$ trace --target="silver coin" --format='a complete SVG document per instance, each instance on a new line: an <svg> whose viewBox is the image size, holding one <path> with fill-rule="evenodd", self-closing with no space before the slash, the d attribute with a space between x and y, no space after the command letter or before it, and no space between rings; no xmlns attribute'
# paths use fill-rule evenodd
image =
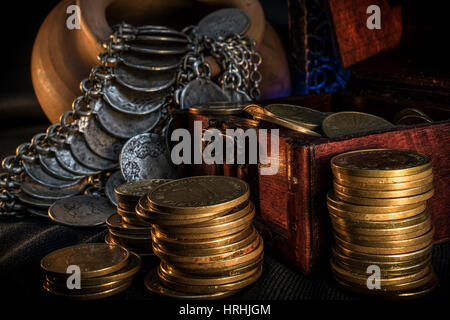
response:
<svg viewBox="0 0 450 320"><path fill-rule="evenodd" d="M252 99L246 92L239 90L229 89L225 89L224 91L227 96L229 101L237 103L243 103L252 101Z"/></svg>
<svg viewBox="0 0 450 320"><path fill-rule="evenodd" d="M50 200L36 198L29 195L23 192L18 192L17 194L17 198L24 204L30 206L39 207L37 208L47 209L52 205L54 201Z"/></svg>
<svg viewBox="0 0 450 320"><path fill-rule="evenodd" d="M83 134L86 142L89 147L94 153L103 158L113 161L117 161L121 150L125 141L109 134L103 130L99 123L94 117L90 117L90 118L86 127Z"/></svg>
<svg viewBox="0 0 450 320"><path fill-rule="evenodd" d="M240 9L234 8L225 8L213 12L202 19L198 24L198 26L195 31L196 34L201 37L205 36L209 38L218 39L219 37L226 38L235 34L241 35L246 32L250 24L250 18L245 12Z"/></svg>
<svg viewBox="0 0 450 320"><path fill-rule="evenodd" d="M213 102L224 101L229 101L227 95L221 88L211 81L207 79L199 78L190 82L185 86L181 92L180 97L180 109L186 109L192 106Z"/></svg>
<svg viewBox="0 0 450 320"><path fill-rule="evenodd" d="M80 162L85 166L94 170L105 170L112 169L116 167L118 163L101 157L96 154L90 149L85 140L84 135L78 133L69 137L68 141L70 146L71 152L76 160Z"/></svg>
<svg viewBox="0 0 450 320"><path fill-rule="evenodd" d="M131 115L122 113L117 111L100 98L96 104L96 113L99 121L103 129L111 135L123 139L128 139L136 135L147 132L154 128L159 121L161 116L161 110L159 109L147 115Z"/></svg>
<svg viewBox="0 0 450 320"><path fill-rule="evenodd" d="M146 179L165 178L176 178L176 172L169 158L166 147L165 140L163 136L151 133L145 133L131 138L124 146L120 158L120 166L123 176L128 182Z"/></svg>
<svg viewBox="0 0 450 320"><path fill-rule="evenodd" d="M49 218L48 211L49 210L45 210L37 208L27 208L27 212L28 212L33 215L40 217Z"/></svg>
<svg viewBox="0 0 450 320"><path fill-rule="evenodd" d="M23 161L23 166L25 171L30 178L36 182L49 187L61 188L73 186L79 182L79 180L64 180L58 179L46 173L42 168L40 162L36 161L31 162Z"/></svg>
<svg viewBox="0 0 450 320"><path fill-rule="evenodd" d="M140 53L148 54L169 55L178 55L187 53L187 52L192 50L192 47L186 45L174 47L168 46L152 46L136 44L125 44L125 50Z"/></svg>
<svg viewBox="0 0 450 320"><path fill-rule="evenodd" d="M96 174L100 171L91 169L85 166L75 159L72 154L69 148L63 147L62 148L54 149L54 153L57 160L60 165L65 169L77 175L91 175Z"/></svg>
<svg viewBox="0 0 450 320"><path fill-rule="evenodd" d="M123 184L127 182L126 181L123 176L120 170L115 172L108 178L108 179L105 186L105 193L108 198L110 201L114 206L118 206L118 204L115 193L114 189L118 186Z"/></svg>
<svg viewBox="0 0 450 320"><path fill-rule="evenodd" d="M63 198L70 197L75 195L80 194L86 185L86 181L84 179L76 185L70 187L64 188L58 188L48 187L38 183L30 179L27 175L22 175L21 190L26 194L32 197L45 200L57 200Z"/></svg>
<svg viewBox="0 0 450 320"><path fill-rule="evenodd" d="M180 44L185 45L189 43L186 37L172 36L168 34L163 35L159 34L137 34L133 40L133 41L138 42L155 45L164 46L168 46L172 45L176 46L180 46Z"/></svg>
<svg viewBox="0 0 450 320"><path fill-rule="evenodd" d="M123 64L131 68L135 68L145 70L162 71L167 70L171 70L177 68L181 64L183 55L153 55L137 53L123 51L119 53L118 58Z"/></svg>
<svg viewBox="0 0 450 320"><path fill-rule="evenodd" d="M166 90L150 93L135 91L120 85L116 85L109 83L104 88L103 96L110 106L119 111L127 114L140 115L145 115L153 112L163 106L171 90Z"/></svg>
<svg viewBox="0 0 450 320"><path fill-rule="evenodd" d="M70 180L79 180L84 176L75 174L67 170L63 167L61 165L58 161L53 153L50 152L45 154L39 154L39 159L43 169L49 174L61 179Z"/></svg>
<svg viewBox="0 0 450 320"><path fill-rule="evenodd" d="M107 218L115 213L115 208L110 204L108 199L104 197L81 195L56 201L49 209L48 213L51 219L54 221L64 225L73 226L86 227L97 226L105 224Z"/></svg>
<svg viewBox="0 0 450 320"><path fill-rule="evenodd" d="M148 25L136 27L129 25L127 25L124 30L124 32L131 32L132 34L139 35L162 35L169 36L167 35L182 37L187 38L187 35L185 33L163 26L158 26Z"/></svg>
<svg viewBox="0 0 450 320"><path fill-rule="evenodd" d="M148 71L141 70L120 65L114 68L112 72L117 82L130 89L138 91L149 92L160 91L168 88L174 84L176 79L176 75L175 71L170 72Z"/></svg>

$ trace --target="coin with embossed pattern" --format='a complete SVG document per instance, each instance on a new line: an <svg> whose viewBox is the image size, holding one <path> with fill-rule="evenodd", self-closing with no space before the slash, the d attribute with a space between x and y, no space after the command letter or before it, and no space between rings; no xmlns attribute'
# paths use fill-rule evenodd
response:
<svg viewBox="0 0 450 320"><path fill-rule="evenodd" d="M205 36L209 38L218 39L219 37L226 38L235 34L242 35L246 32L250 24L250 18L243 10L235 8L226 8L217 10L206 16L200 21L194 31L199 37Z"/></svg>
<svg viewBox="0 0 450 320"><path fill-rule="evenodd" d="M366 133L371 131L391 129L395 127L392 123L382 118L370 114L350 111L340 112L328 115L322 122L322 130L328 138L333 138L356 134Z"/></svg>
<svg viewBox="0 0 450 320"><path fill-rule="evenodd" d="M164 137L160 135L152 133L146 133L134 137L127 141L122 150L120 157L120 166L123 176L128 182L146 179L168 179L175 178L177 174L175 169L170 159L167 151Z"/></svg>
<svg viewBox="0 0 450 320"><path fill-rule="evenodd" d="M296 123L302 126L311 130L319 129L323 121L327 115L325 113L309 108L294 105L284 104L271 104L264 107L264 112L270 116L276 117Z"/></svg>
<svg viewBox="0 0 450 320"><path fill-rule="evenodd" d="M172 179L146 179L140 180L121 184L117 186L114 190L115 193L120 202L124 201L127 202L132 202L130 201L137 202L143 196L154 189L158 186L165 183L172 181Z"/></svg>
<svg viewBox="0 0 450 320"><path fill-rule="evenodd" d="M115 213L115 209L106 197L80 195L73 197L56 201L49 209L49 216L54 221L66 225L73 226L88 227L97 226L105 224L106 219Z"/></svg>

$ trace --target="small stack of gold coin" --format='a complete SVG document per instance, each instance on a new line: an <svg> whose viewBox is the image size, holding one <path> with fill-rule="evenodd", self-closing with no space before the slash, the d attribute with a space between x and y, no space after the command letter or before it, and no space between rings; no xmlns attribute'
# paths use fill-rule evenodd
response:
<svg viewBox="0 0 450 320"><path fill-rule="evenodd" d="M151 224L140 219L136 214L135 208L140 198L155 187L172 180L160 179L147 179L123 184L115 188L115 194L118 202L117 213L109 217L106 221L109 231L105 238L105 242L111 244L117 244L123 246L129 250L138 254L142 257L153 255L151 236Z"/></svg>
<svg viewBox="0 0 450 320"><path fill-rule="evenodd" d="M396 298L419 297L432 291L437 286L437 279L431 265L431 257L434 231L426 202L434 193L432 182L433 178L430 158L414 151L390 149L371 149L344 153L332 158L331 165L334 177L334 190L328 194L327 204L334 231L334 244L331 265L333 276L337 283L350 290ZM380 272L377 286L376 272Z"/></svg>
<svg viewBox="0 0 450 320"><path fill-rule="evenodd" d="M43 287L46 291L56 295L68 298L80 300L91 300L104 298L116 294L125 290L131 285L134 277L140 269L141 265L141 258L137 255L120 246L115 246L102 243L92 243L90 244L81 244L57 250L45 256L41 261L41 268L45 276Z"/></svg>
<svg viewBox="0 0 450 320"><path fill-rule="evenodd" d="M189 299L213 299L228 296L253 283L259 278L262 272L263 240L252 225L255 209L253 204L249 199L250 190L247 183L237 178L218 176L201 176L181 179L161 185L145 196L141 198L136 209L138 216L152 224L153 251L161 260L160 266L148 274L145 281L146 286L150 291L173 297Z"/></svg>

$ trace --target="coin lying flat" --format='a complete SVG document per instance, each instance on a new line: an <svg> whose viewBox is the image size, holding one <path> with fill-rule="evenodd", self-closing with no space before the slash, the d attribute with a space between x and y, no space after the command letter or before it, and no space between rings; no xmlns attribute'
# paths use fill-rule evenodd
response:
<svg viewBox="0 0 450 320"><path fill-rule="evenodd" d="M134 234L144 234L149 236L151 231L151 226L148 226L144 227L131 225L124 223L122 219L118 214L115 214L111 216L106 220L106 223L109 229L115 231L119 233Z"/></svg>
<svg viewBox="0 0 450 320"><path fill-rule="evenodd" d="M342 174L367 177L383 177L406 176L419 173L430 168L431 164L431 159L427 156L410 150L388 149L367 149L348 152L336 156L331 159L331 165L333 172L337 172Z"/></svg>
<svg viewBox="0 0 450 320"><path fill-rule="evenodd" d="M168 179L176 177L176 172L172 164L167 151L164 137L160 135L152 133L145 133L132 138L125 143L120 156L120 165L123 176L128 182L146 179Z"/></svg>
<svg viewBox="0 0 450 320"><path fill-rule="evenodd" d="M122 201L132 201L137 202L143 196L154 189L158 186L165 183L172 181L172 179L145 179L143 180L133 181L119 185L115 188L115 192L117 197Z"/></svg>
<svg viewBox="0 0 450 320"><path fill-rule="evenodd" d="M340 112L328 115L322 122L322 130L328 138L335 138L350 135L370 132L370 131L391 129L395 127L393 124L382 118L366 113L347 111L349 112Z"/></svg>
<svg viewBox="0 0 450 320"><path fill-rule="evenodd" d="M346 181L347 183L351 183L372 184L370 185L378 184L380 185L410 183L432 176L432 169L431 167L425 170L418 173L409 175L402 176L382 177L371 177L351 175L343 174L339 172L333 172L335 179L341 181Z"/></svg>
<svg viewBox="0 0 450 320"><path fill-rule="evenodd" d="M104 197L82 195L69 198L57 200L49 209L49 215L52 220L59 223L70 226L89 227L103 225L108 217L115 213L115 208L110 203L108 199Z"/></svg>
<svg viewBox="0 0 450 320"><path fill-rule="evenodd" d="M405 117L412 116L418 116L426 118L429 118L427 114L424 112L418 109L414 108L405 108L396 113L393 119L393 123L397 124L401 124L399 122L399 120ZM429 122L432 122L431 118Z"/></svg>
<svg viewBox="0 0 450 320"><path fill-rule="evenodd" d="M391 183L370 183L358 182L349 180L341 179L334 179L334 183L343 186L358 189L363 189L367 191L391 191L409 189L419 187L427 184L431 184L433 181L433 175L431 174L424 178L407 182Z"/></svg>
<svg viewBox="0 0 450 320"><path fill-rule="evenodd" d="M434 193L434 188L428 191L417 195L404 197L392 198L369 198L353 196L348 195L339 191L335 190L335 195L340 199L347 202L361 205L378 206L387 206L391 205L396 206L394 205L400 206L398 205L412 204L422 202L427 200L431 198Z"/></svg>
<svg viewBox="0 0 450 320"><path fill-rule="evenodd" d="M219 299L227 297L237 293L239 291L230 291L216 292L208 294L199 294L187 293L174 290L175 289L168 288L161 284L157 272L157 268L148 273L145 279L145 285L148 290L154 293L178 299L197 300L208 300Z"/></svg>
<svg viewBox="0 0 450 320"><path fill-rule="evenodd" d="M97 277L113 273L121 269L127 265L129 256L129 252L125 249L119 246L111 246L104 243L91 243L87 244L81 244L63 248L52 252L45 256L41 261L41 268L48 274L63 277L67 277L67 268L72 265L77 265L80 269L82 278L90 278Z"/></svg>
<svg viewBox="0 0 450 320"><path fill-rule="evenodd" d="M383 190L369 190L343 186L335 182L333 184L335 190L339 192L347 195L360 197L371 198L395 198L413 196L421 194L430 191L433 187L433 183L424 184L417 187L399 190L391 190L387 191Z"/></svg>
<svg viewBox="0 0 450 320"><path fill-rule="evenodd" d="M294 105L284 104L271 104L264 107L265 113L271 116L280 118L289 121L293 122L299 125L311 130L315 130L319 129L323 121L327 115L325 113L312 109Z"/></svg>
<svg viewBox="0 0 450 320"><path fill-rule="evenodd" d="M242 180L233 177L217 176L198 176L175 180L162 185L156 188L148 195L148 199L152 207L162 212L182 214L209 213L213 214L218 212L222 212L232 208L249 199L250 188L248 184Z"/></svg>
<svg viewBox="0 0 450 320"><path fill-rule="evenodd" d="M37 207L39 208L48 210L48 208L52 205L54 201L50 200L41 199L34 197L30 196L23 192L19 192L16 194L18 199L23 203L27 205ZM48 216L47 211L46 214Z"/></svg>

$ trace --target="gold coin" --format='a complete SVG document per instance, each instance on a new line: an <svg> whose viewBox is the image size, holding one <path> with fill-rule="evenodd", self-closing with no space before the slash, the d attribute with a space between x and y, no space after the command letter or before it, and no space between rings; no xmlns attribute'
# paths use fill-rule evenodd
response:
<svg viewBox="0 0 450 320"><path fill-rule="evenodd" d="M147 227L151 226L151 223L145 221L139 216L136 218L131 218L122 216L122 220L127 224L130 225L143 227Z"/></svg>
<svg viewBox="0 0 450 320"><path fill-rule="evenodd" d="M432 244L425 247L416 251L406 253L396 254L378 254L364 253L357 251L352 250L340 245L339 243L335 242L336 251L338 251L344 255L357 259L372 261L387 262L401 262L416 259L422 258L431 254L432 250Z"/></svg>
<svg viewBox="0 0 450 320"><path fill-rule="evenodd" d="M333 173L337 173L354 176L371 177L391 177L406 176L416 174L431 168L431 159L427 156L410 150L388 149L367 149L348 152L334 156L331 160L331 166Z"/></svg>
<svg viewBox="0 0 450 320"><path fill-rule="evenodd" d="M341 287L346 290L370 295L377 295L388 298L402 298L402 296L407 297L414 297L415 293L417 293L417 297L427 294L433 290L435 276L434 272L431 272L422 278L414 281L394 286L382 287L379 289L368 290L367 284L363 285L350 282L343 279L337 274L333 274L333 280Z"/></svg>
<svg viewBox="0 0 450 320"><path fill-rule="evenodd" d="M418 195L413 196L393 198L387 199L389 198L369 198L353 196L340 192L336 190L334 191L336 196L343 201L355 204L370 206L393 206L397 205L398 206L410 204L414 204L425 201L431 198L434 193L434 188L429 191Z"/></svg>
<svg viewBox="0 0 450 320"><path fill-rule="evenodd" d="M191 274L187 274L177 271L172 268L168 268L167 264L161 263L158 272L161 278L164 278L171 282L179 283L184 285L203 286L208 286L221 285L228 284L246 279L258 272L258 269L262 268L261 264L253 266L253 268L245 272L238 274L230 276L200 276ZM161 282L165 283L164 281Z"/></svg>
<svg viewBox="0 0 450 320"><path fill-rule="evenodd" d="M260 237L257 233L253 238L250 244L245 244L234 251L221 253L213 255L200 255L196 254L190 255L183 254L182 252L165 251L158 243L154 242L153 245L153 249L155 253L161 260L172 263L188 263L201 265L202 264L206 264L212 262L225 260L231 257L240 256L245 254L250 251L254 250L259 246L260 242Z"/></svg>
<svg viewBox="0 0 450 320"><path fill-rule="evenodd" d="M416 174L409 175L405 176L385 177L368 177L358 176L343 174L339 172L333 172L334 178L340 181L344 181L348 184L342 183L340 184L352 186L353 183L359 184L380 185L408 183L424 179L428 177L432 177L432 167Z"/></svg>
<svg viewBox="0 0 450 320"><path fill-rule="evenodd" d="M387 191L375 190L358 189L351 187L347 187L340 185L334 181L334 189L341 193L352 196L370 198L395 198L413 196L417 195L422 194L429 191L433 188L433 184L431 183L412 188L400 190Z"/></svg>
<svg viewBox="0 0 450 320"><path fill-rule="evenodd" d="M212 300L224 298L235 294L240 290L232 291L228 291L216 292L209 294L195 294L177 291L171 288L168 288L161 284L157 272L157 267L155 269L149 272L145 278L144 283L146 288L151 292L165 296L178 299L195 300Z"/></svg>
<svg viewBox="0 0 450 320"><path fill-rule="evenodd" d="M245 107L244 111L249 114L255 119L265 121L286 128L296 131L307 135L320 137L321 135L318 133L300 125L296 123L279 118L274 116L270 116L265 113L263 108L259 106L255 105L250 105Z"/></svg>
<svg viewBox="0 0 450 320"><path fill-rule="evenodd" d="M118 202L125 202L138 201L140 197L141 197L151 191L158 186L168 182L173 181L172 179L146 179L144 180L134 181L123 184L115 188L115 192Z"/></svg>
<svg viewBox="0 0 450 320"><path fill-rule="evenodd" d="M134 212L137 204L137 201L132 201L134 202L119 202L117 208L127 212Z"/></svg>
<svg viewBox="0 0 450 320"><path fill-rule="evenodd" d="M429 263L426 267L418 271L418 272L402 276L396 276L388 278L384 277L381 277L380 280L381 287L385 289L388 287L392 287L398 285L402 285L407 283L411 283L420 279L422 279L426 276L431 273L432 270ZM331 268L333 273L346 281L357 284L362 286L367 284L368 274L362 275L351 271L341 267L331 258Z"/></svg>
<svg viewBox="0 0 450 320"><path fill-rule="evenodd" d="M414 188L430 184L433 182L433 175L431 174L426 177L421 179L406 182L396 183L369 183L359 182L348 180L343 180L335 177L334 182L335 185L343 186L344 187L358 189L376 191L389 191L402 190Z"/></svg>
<svg viewBox="0 0 450 320"><path fill-rule="evenodd" d="M158 274L160 281L164 286L172 288L178 291L189 292L191 293L202 294L214 293L218 291L234 291L239 290L253 283L258 280L262 273L262 266L259 266L255 272L249 273L250 275L246 278L230 283L221 284L201 285L186 284L178 282L173 281L167 277L158 269Z"/></svg>
<svg viewBox="0 0 450 320"><path fill-rule="evenodd" d="M40 265L43 270L48 274L59 276L67 275L67 268L71 265L77 265L80 269L82 278L89 278L96 277L112 273L123 268L128 263L129 253L127 250L119 246L113 246L103 243L91 243L89 244L80 244L64 248L54 251L42 258Z"/></svg>
<svg viewBox="0 0 450 320"><path fill-rule="evenodd" d="M187 250L184 245L182 248L174 249L171 247L165 247L164 242L160 242L157 238L153 238L154 243L156 243L163 251L172 253L183 256L210 256L223 254L233 252L249 245L257 238L258 234L254 228L252 233L245 238L241 240L224 246L212 248L197 248L193 247Z"/></svg>
<svg viewBox="0 0 450 320"><path fill-rule="evenodd" d="M248 237L256 231L252 225L250 227L236 233L231 234L227 236L210 239L190 240L182 240L175 237L169 237L161 233L155 228L152 229L152 240L162 245L170 250L188 250L197 249L201 250L206 249L213 249L222 247L230 245L240 241Z"/></svg>
<svg viewBox="0 0 450 320"><path fill-rule="evenodd" d="M46 282L45 281L43 286L45 290L53 294L67 298L77 300L93 300L105 298L119 293L124 291L131 286L132 280L124 283L116 287L103 291L96 292L90 293L75 293L77 292L69 293L61 292L57 290Z"/></svg>
<svg viewBox="0 0 450 320"><path fill-rule="evenodd" d="M207 214L214 215L220 212L225 212L248 200L250 193L249 185L244 181L238 178L221 176L195 176L176 180L167 183L156 188L147 196L151 207L161 212L180 214Z"/></svg>
<svg viewBox="0 0 450 320"><path fill-rule="evenodd" d="M136 214L135 210L126 210L120 207L117 207L116 212L122 217L130 218L132 219L136 219Z"/></svg>
<svg viewBox="0 0 450 320"><path fill-rule="evenodd" d="M227 271L236 267L248 264L260 258L263 253L263 242L261 236L258 244L248 246L244 249L236 251L236 255L225 254L225 256L218 255L216 258L221 260L211 260L211 258L201 256L199 261L187 262L186 261L181 263L177 262L176 263L170 262L177 268L183 270L187 270L190 272L200 273L202 269L207 273L213 273L217 271ZM169 262L161 256L161 251L154 248L154 252L164 261ZM172 259L173 255L168 257Z"/></svg>
<svg viewBox="0 0 450 320"><path fill-rule="evenodd" d="M374 235L370 235L358 234L352 233L352 231L340 229L334 229L334 232L338 234L341 239L351 242L359 243L360 241L365 242L370 242L398 240L404 240L418 237L423 235L428 232L431 228L431 224L428 224L428 229L427 227L416 230L413 232L404 233L400 234Z"/></svg>
<svg viewBox="0 0 450 320"><path fill-rule="evenodd" d="M329 214L333 225L339 225L344 228L351 232L353 228L383 229L393 229L406 227L416 225L430 219L430 216L427 209L421 213L417 215L410 217L401 219L385 221L373 221L348 219L344 219L337 216L330 212Z"/></svg>
<svg viewBox="0 0 450 320"><path fill-rule="evenodd" d="M158 231L160 233L164 235L169 238L177 238L184 241L187 240L204 240L211 239L228 236L249 228L252 222L247 222L236 227L227 229L225 230L212 233L203 233L199 234L183 233L185 234L177 233L173 233L170 231L164 231L158 226L154 226Z"/></svg>
<svg viewBox="0 0 450 320"><path fill-rule="evenodd" d="M193 225L189 225L189 227L208 227L218 225L222 225L240 218L246 215L253 210L254 210L254 205L251 201L247 201L238 206L234 208L228 213L224 215L217 217L205 222L197 223Z"/></svg>
<svg viewBox="0 0 450 320"><path fill-rule="evenodd" d="M108 290L119 286L133 280L130 278L121 279L108 282L101 283L93 285L80 285L80 289L72 290L67 287L67 283L54 281L45 276L44 282L50 287L59 292L69 294L73 293L80 294L85 294L99 292Z"/></svg>
<svg viewBox="0 0 450 320"><path fill-rule="evenodd" d="M410 214L406 211L415 210L419 207L427 206L425 201L410 204L402 205L390 205L376 206L362 205L354 204L343 201L337 197L335 195L333 191L327 192L327 203L337 209L344 211L352 212L364 214L378 214L397 213L401 215L405 213L408 215Z"/></svg>
<svg viewBox="0 0 450 320"><path fill-rule="evenodd" d="M388 221L402 219L411 217L419 214L426 210L426 204L424 203L420 204L418 207L408 210L402 212L384 213L365 213L346 211L339 209L328 203L327 206L330 213L336 216L345 220L375 221Z"/></svg>
<svg viewBox="0 0 450 320"><path fill-rule="evenodd" d="M378 241L368 240L364 240L360 239L357 242L353 241L348 241L342 238L337 234L334 236L348 243L352 243L358 245L366 247L392 248L413 246L425 243L432 241L434 234L434 229L433 227L427 231L427 232L420 236L406 239L399 240L395 240L379 239Z"/></svg>
<svg viewBox="0 0 450 320"><path fill-rule="evenodd" d="M237 115L242 113L246 104L235 102L214 102L210 103L193 106L188 109L190 114L196 114L217 115Z"/></svg>
<svg viewBox="0 0 450 320"><path fill-rule="evenodd" d="M427 117L429 116L424 112L418 109L414 108L405 108L401 110L394 115L393 122L396 123L402 118L406 116L413 115L417 115Z"/></svg>
<svg viewBox="0 0 450 320"><path fill-rule="evenodd" d="M107 227L111 230L119 233L132 234L150 234L151 228L151 226L146 226L144 227L140 226L136 226L124 223L121 216L117 214L115 214L111 216L106 220Z"/></svg>
<svg viewBox="0 0 450 320"><path fill-rule="evenodd" d="M341 253L340 251L333 246L332 249L332 255L335 262L343 264L350 270L354 269L357 270L363 270L365 275L366 273L367 267L371 265L375 265L379 266L382 272L390 273L390 272L394 273L398 271L408 270L410 268L416 268L417 266L421 266L431 261L431 254L420 257L414 259L397 262L382 262L375 259L373 260L365 260L353 258Z"/></svg>
<svg viewBox="0 0 450 320"><path fill-rule="evenodd" d="M123 268L117 271L110 274L98 277L90 278L81 278L81 286L93 286L107 283L115 281L127 279L132 277L140 270L142 262L140 257L136 254L130 251L130 256L128 264ZM52 282L59 283L66 286L67 279L70 275L69 273L62 277L49 274L45 276Z"/></svg>
<svg viewBox="0 0 450 320"><path fill-rule="evenodd" d="M384 119L371 114L351 111L345 111L343 112L339 112L328 115L322 122L322 130L328 138L333 138L357 134L378 130L389 129L394 128L394 125L388 121Z"/></svg>
<svg viewBox="0 0 450 320"><path fill-rule="evenodd" d="M257 259L246 264L245 265L237 266L225 271L215 270L212 274L204 273L198 273L197 271L191 272L187 272L180 269L167 264L165 262L161 262L167 270L171 272L178 273L198 277L216 277L220 276L225 277L229 277L243 274L248 272L256 268L257 266L262 265L263 261L263 255L257 258Z"/></svg>
<svg viewBox="0 0 450 320"><path fill-rule="evenodd" d="M222 216L228 213L233 209L228 209L225 211L218 212L214 214L207 213L191 214L187 215L185 214L181 214L169 213L161 212L155 209L148 205L148 200L146 196L144 196L140 199L136 209L136 214L143 220L153 224L168 226L192 225L195 224L210 221L215 218Z"/></svg>
<svg viewBox="0 0 450 320"><path fill-rule="evenodd" d="M299 106L286 104L271 104L264 107L264 111L268 116L275 117L298 124L298 125L311 130L316 130L320 128L323 121L327 115L327 114L316 110Z"/></svg>
<svg viewBox="0 0 450 320"><path fill-rule="evenodd" d="M361 228L353 227L349 229L339 224L333 224L333 229L340 234L349 233L353 235L378 236L391 236L398 235L411 234L419 231L420 230L429 230L431 227L431 223L430 219L426 219L426 220L418 224L404 227L394 228L386 229L388 228Z"/></svg>
<svg viewBox="0 0 450 320"><path fill-rule="evenodd" d="M392 293L390 297L394 299L415 299L424 297L428 295L436 289L438 285L438 279L437 274L433 273L432 279L424 285L416 288L395 292Z"/></svg>
<svg viewBox="0 0 450 320"><path fill-rule="evenodd" d="M166 228L159 226L159 230L164 233L176 234L181 237L188 234L193 234L197 236L205 234L213 234L219 232L231 230L240 226L244 224L246 225L250 225L255 215L255 208L252 203L251 206L245 215L234 220L221 224L217 224L209 226L199 226L201 227L193 226L186 226Z"/></svg>

